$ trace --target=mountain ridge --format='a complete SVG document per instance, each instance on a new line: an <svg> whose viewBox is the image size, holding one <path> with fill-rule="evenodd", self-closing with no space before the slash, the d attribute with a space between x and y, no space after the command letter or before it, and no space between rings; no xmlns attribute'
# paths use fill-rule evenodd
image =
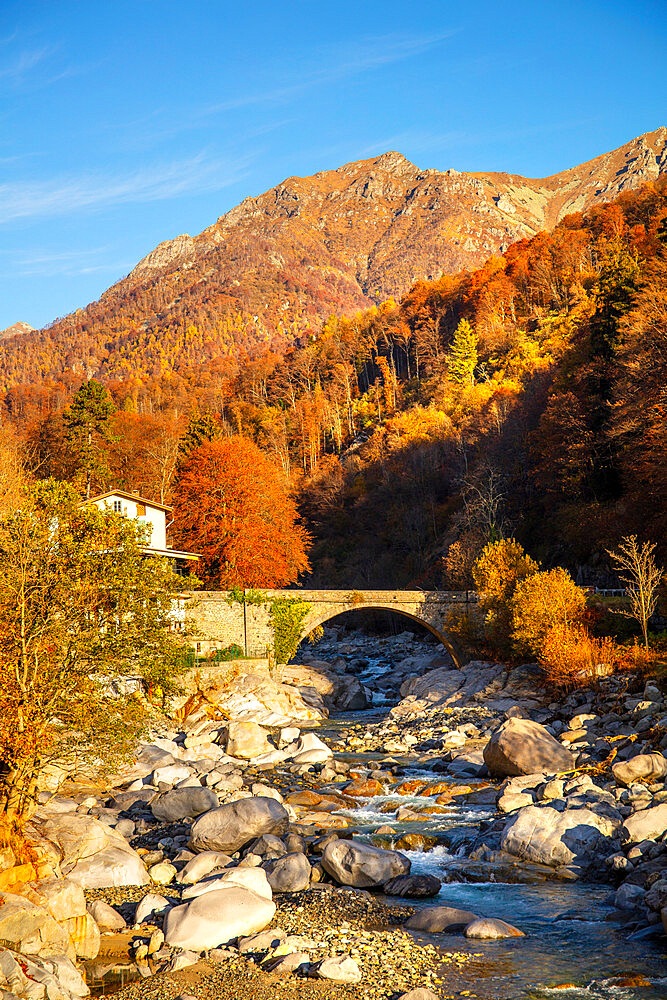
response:
<svg viewBox="0 0 667 1000"><path fill-rule="evenodd" d="M515 241L553 227L566 213L579 212L653 180L667 170L667 128L663 126L587 162L538 180L503 173L421 169L396 150L304 177L290 177L257 197L248 197L194 237L185 233L162 243L138 262L132 272L105 291L100 299L39 331L8 339L0 353L0 384L6 388L68 373L108 379L151 378L164 373L180 373L213 361L222 363L272 347L279 351L319 329L330 314L353 314L382 301L404 295L418 280L435 280L445 274L474 269Z"/></svg>
<svg viewBox="0 0 667 1000"><path fill-rule="evenodd" d="M173 261L188 260L199 245L223 243L225 233L234 226L260 215L267 200L273 195L276 201L294 196L294 189L317 180L331 179L333 175L357 176L365 169L370 174L361 196L373 195L374 171L379 170L398 176L411 176L418 181L460 178L459 184L467 179L478 180L490 188L495 184L499 192L486 201L495 201L498 212L502 217L513 216L522 209L513 202L511 194L520 202L522 189L527 189L546 201L547 209L541 213L523 205L524 211L516 221L527 230L522 235L531 235L545 227L551 228L566 214L589 207L596 200L612 200L622 192L654 178L667 169L667 127L662 126L652 132L637 137L615 150L600 155L575 167L540 178L530 178L504 172L462 172L452 168L442 171L432 168L419 168L398 151L390 151L369 159L349 162L333 170L321 171L309 176L293 175L258 197L247 197L195 237L185 234L163 242L141 260L120 284L153 270L160 270L164 265L163 258L170 250ZM610 179L591 196L586 195L584 178L578 182L575 197L567 197L561 180L571 177L575 184L582 172L595 177L601 172L598 168L611 165L614 177L625 174L615 182ZM546 194L551 190L558 207L549 206ZM627 168L634 161L640 161L631 174ZM532 214L535 224L530 226L528 219ZM416 188L407 194L408 199L414 196ZM625 170L619 163L623 158L626 162ZM439 275L422 275L431 278Z"/></svg>

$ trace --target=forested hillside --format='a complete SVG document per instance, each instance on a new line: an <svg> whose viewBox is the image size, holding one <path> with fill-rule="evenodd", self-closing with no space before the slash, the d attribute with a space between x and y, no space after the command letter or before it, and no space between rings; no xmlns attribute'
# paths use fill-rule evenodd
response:
<svg viewBox="0 0 667 1000"><path fill-rule="evenodd" d="M330 317L310 339L281 353L267 349L250 359L201 366L185 374L108 381L116 409L98 442L97 487L113 485L170 498L178 472L179 446L193 410L198 436L241 434L254 440L279 466L297 494L307 526L316 538L311 555L314 582L330 585L466 585L470 563L487 539L511 533L547 564L558 561L590 579L604 572L604 549L626 531L657 541L665 557L667 473L667 181L663 178L613 202L565 218L554 231L519 241L478 269L416 284L398 305L391 300L344 318ZM5 413L37 474L74 478L79 473L65 406L82 377L72 375L5 394Z"/></svg>

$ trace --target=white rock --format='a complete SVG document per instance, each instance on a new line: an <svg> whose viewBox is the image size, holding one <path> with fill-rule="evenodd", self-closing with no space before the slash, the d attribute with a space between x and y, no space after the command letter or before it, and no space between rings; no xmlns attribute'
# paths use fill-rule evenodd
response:
<svg viewBox="0 0 667 1000"><path fill-rule="evenodd" d="M124 848L111 846L86 859L79 861L68 873L69 878L77 882L85 889L118 886L132 886L149 884L150 880L147 870L138 854L126 844Z"/></svg>
<svg viewBox="0 0 667 1000"><path fill-rule="evenodd" d="M590 808L575 808L559 811L548 805L532 805L521 809L507 824L501 836L501 848L511 854L530 861L555 867L573 864L591 865L601 853L605 856L611 852L615 838L620 830L621 816L609 806Z"/></svg>
<svg viewBox="0 0 667 1000"><path fill-rule="evenodd" d="M361 981L361 973L357 964L350 956L338 956L325 959L317 966L317 973L318 977L336 982L347 983L355 983Z"/></svg>
<svg viewBox="0 0 667 1000"><path fill-rule="evenodd" d="M209 851L205 851L195 857L187 863L180 873L179 878L180 882L187 885L194 884L211 873L215 868L224 868L232 862L230 856L221 852Z"/></svg>
<svg viewBox="0 0 667 1000"><path fill-rule="evenodd" d="M258 782L254 782L251 787L252 796L259 796L272 798L281 803L284 803L284 798L278 790L268 785Z"/></svg>
<svg viewBox="0 0 667 1000"><path fill-rule="evenodd" d="M161 862L149 868L149 875L151 880L155 883L161 885L168 885L173 881L177 873L175 866L167 862Z"/></svg>
<svg viewBox="0 0 667 1000"><path fill-rule="evenodd" d="M86 903L84 893L80 885L76 882L68 878L53 878L30 884L35 896L34 901L45 907L54 919L59 922L75 917L82 917L86 911Z"/></svg>
<svg viewBox="0 0 667 1000"><path fill-rule="evenodd" d="M264 929L273 918L276 908L273 902L239 886L229 885L215 891L207 893L169 911L165 923L165 938L168 946L199 951L209 950L241 936L245 936Z"/></svg>
<svg viewBox="0 0 667 1000"><path fill-rule="evenodd" d="M126 929L127 925L125 920L117 910L105 901L100 899L89 901L87 905L88 912L91 914L101 931L121 931Z"/></svg>
<svg viewBox="0 0 667 1000"><path fill-rule="evenodd" d="M378 848L368 844L340 839L327 844L322 855L322 867L340 884L360 888L378 887L393 878L410 873L410 860L399 852Z"/></svg>
<svg viewBox="0 0 667 1000"><path fill-rule="evenodd" d="M17 894L2 892L0 896L0 940L15 950L26 954L45 955L64 953L71 947L67 930L52 917L46 909Z"/></svg>
<svg viewBox="0 0 667 1000"><path fill-rule="evenodd" d="M168 900L163 896L159 894L150 892L146 894L138 903L135 911L134 920L135 925L142 924L150 915L162 913L169 908L170 904Z"/></svg>
<svg viewBox="0 0 667 1000"><path fill-rule="evenodd" d="M625 842L638 843L644 840L655 840L667 830L667 802L653 807L641 810L628 817L623 824L622 838Z"/></svg>
<svg viewBox="0 0 667 1000"><path fill-rule="evenodd" d="M164 766L157 768L152 772L151 779L151 783L156 787L161 783L165 783L171 785L175 785L178 781L192 776L192 768L183 764L173 764Z"/></svg>
<svg viewBox="0 0 667 1000"><path fill-rule="evenodd" d="M246 797L233 802L229 802L199 817L193 824L191 829L190 844L195 851L212 850L226 852L233 852L241 848L254 839L267 833L274 833L279 836L286 831L289 820L288 814L283 805L271 798L259 797Z"/></svg>

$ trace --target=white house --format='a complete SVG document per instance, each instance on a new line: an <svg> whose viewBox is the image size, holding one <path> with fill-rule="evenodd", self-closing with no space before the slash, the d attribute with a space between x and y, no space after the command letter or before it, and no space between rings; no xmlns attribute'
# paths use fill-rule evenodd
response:
<svg viewBox="0 0 667 1000"><path fill-rule="evenodd" d="M171 549L167 547L166 532L168 526L167 519L168 514L171 522L172 507L128 493L116 490L90 498L86 503L93 503L101 510L109 508L116 512L137 520L149 527L148 544L141 550L147 555L160 556L172 559L177 572L184 573L189 562L196 562L199 558L198 554Z"/></svg>

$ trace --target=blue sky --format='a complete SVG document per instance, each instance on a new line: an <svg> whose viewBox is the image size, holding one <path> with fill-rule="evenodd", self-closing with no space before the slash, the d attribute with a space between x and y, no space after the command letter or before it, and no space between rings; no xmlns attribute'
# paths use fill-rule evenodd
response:
<svg viewBox="0 0 667 1000"><path fill-rule="evenodd" d="M582 162L667 122L663 71L667 54L667 4L650 0L506 3L405 0L293 0L289 2L203 0L2 0L0 7L0 329L20 319L38 327L93 300L159 242L186 231L194 235L247 195L256 195L293 174L304 175L396 148L421 167L508 171L540 177Z"/></svg>

